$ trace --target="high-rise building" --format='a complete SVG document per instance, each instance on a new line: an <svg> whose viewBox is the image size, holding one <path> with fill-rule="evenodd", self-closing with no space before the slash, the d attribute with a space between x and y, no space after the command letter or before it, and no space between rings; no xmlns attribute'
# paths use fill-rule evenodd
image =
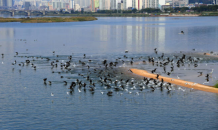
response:
<svg viewBox="0 0 218 130"><path fill-rule="evenodd" d="M123 1L120 2L122 3L118 3L118 10L124 10L123 5Z"/></svg>
<svg viewBox="0 0 218 130"><path fill-rule="evenodd" d="M79 5L80 4L74 4L74 11L80 11L81 9Z"/></svg>
<svg viewBox="0 0 218 130"><path fill-rule="evenodd" d="M74 1L73 0L69 0L69 8L72 9L73 9L74 5Z"/></svg>
<svg viewBox="0 0 218 130"><path fill-rule="evenodd" d="M118 0L111 0L110 3L110 9L113 10L117 9Z"/></svg>
<svg viewBox="0 0 218 130"><path fill-rule="evenodd" d="M110 10L111 6L110 5L110 0L99 0L99 9L102 10Z"/></svg>
<svg viewBox="0 0 218 130"><path fill-rule="evenodd" d="M95 0L91 0L91 11L94 12L95 12Z"/></svg>
<svg viewBox="0 0 218 130"><path fill-rule="evenodd" d="M75 4L79 4L81 8L84 7L90 6L91 2L90 0L75 0Z"/></svg>
<svg viewBox="0 0 218 130"><path fill-rule="evenodd" d="M95 0L95 8L99 8L99 0Z"/></svg>
<svg viewBox="0 0 218 130"><path fill-rule="evenodd" d="M143 3L143 8L159 8L159 0L144 0Z"/></svg>
<svg viewBox="0 0 218 130"><path fill-rule="evenodd" d="M126 10L130 7L132 7L132 0L123 0L123 6L124 10Z"/></svg>
<svg viewBox="0 0 218 130"><path fill-rule="evenodd" d="M13 5L13 0L7 0L7 7L12 7Z"/></svg>
<svg viewBox="0 0 218 130"><path fill-rule="evenodd" d="M3 6L3 0L0 0L0 6Z"/></svg>
<svg viewBox="0 0 218 130"><path fill-rule="evenodd" d="M132 0L132 7L138 10L141 10L142 8L142 0Z"/></svg>
<svg viewBox="0 0 218 130"><path fill-rule="evenodd" d="M189 5L189 0L172 0L172 3L173 7L183 7L187 5L188 3Z"/></svg>
<svg viewBox="0 0 218 130"><path fill-rule="evenodd" d="M31 2L25 2L25 10L30 10L30 5L31 7L30 3Z"/></svg>
<svg viewBox="0 0 218 130"><path fill-rule="evenodd" d="M11 7L13 6L13 0L0 0L0 6Z"/></svg>

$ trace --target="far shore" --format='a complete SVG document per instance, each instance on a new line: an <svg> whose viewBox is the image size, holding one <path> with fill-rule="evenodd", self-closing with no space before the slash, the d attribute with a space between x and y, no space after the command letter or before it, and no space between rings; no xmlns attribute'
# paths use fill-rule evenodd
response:
<svg viewBox="0 0 218 130"><path fill-rule="evenodd" d="M191 17L208 16L218 16L218 12L205 12L197 13L193 12L177 13L167 13L161 12L163 13L78 13L68 14L70 13L55 14L49 13L51 14L46 14L46 16L64 16L81 17Z"/></svg>
<svg viewBox="0 0 218 130"><path fill-rule="evenodd" d="M107 13L103 14L97 13L90 14L86 13L82 14L81 13L77 14L48 14L45 16L65 16L80 17L197 17L202 15L198 14L173 14L165 13L159 14L161 13L156 14L154 13L150 14L140 13L135 13L135 14L129 13L123 14L119 13L105 14Z"/></svg>
<svg viewBox="0 0 218 130"><path fill-rule="evenodd" d="M0 17L0 22L14 22L29 23L45 23L60 22L73 22L88 21L93 21L98 19L94 17L45 17L29 18L30 17L24 18L4 18Z"/></svg>

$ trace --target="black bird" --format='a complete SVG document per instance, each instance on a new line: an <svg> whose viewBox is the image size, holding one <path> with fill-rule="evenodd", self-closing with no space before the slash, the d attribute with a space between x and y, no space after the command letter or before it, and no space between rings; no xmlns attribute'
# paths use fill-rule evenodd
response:
<svg viewBox="0 0 218 130"><path fill-rule="evenodd" d="M44 83L45 84L46 84L47 78L45 78L43 79Z"/></svg>
<svg viewBox="0 0 218 130"><path fill-rule="evenodd" d="M128 70L132 73L133 73L131 69Z"/></svg>
<svg viewBox="0 0 218 130"><path fill-rule="evenodd" d="M53 83L51 81L47 81L49 82L49 86L50 85Z"/></svg>
<svg viewBox="0 0 218 130"><path fill-rule="evenodd" d="M63 85L67 85L67 81L62 81L66 84Z"/></svg>
<svg viewBox="0 0 218 130"><path fill-rule="evenodd" d="M77 85L76 84L75 82L72 82L70 88L68 89L75 89L73 88Z"/></svg>
<svg viewBox="0 0 218 130"><path fill-rule="evenodd" d="M166 72L166 67L165 66L163 67L165 74Z"/></svg>
<svg viewBox="0 0 218 130"><path fill-rule="evenodd" d="M171 67L171 72L175 71L174 70L174 67Z"/></svg>
<svg viewBox="0 0 218 130"><path fill-rule="evenodd" d="M110 90L107 94L108 96L112 96L113 92L111 91Z"/></svg>
<svg viewBox="0 0 218 130"><path fill-rule="evenodd" d="M202 76L203 72L197 72L201 74L198 76L198 77Z"/></svg>
<svg viewBox="0 0 218 130"><path fill-rule="evenodd" d="M184 34L184 31L181 31L181 34Z"/></svg>
<svg viewBox="0 0 218 130"><path fill-rule="evenodd" d="M94 88L89 86L90 87L89 91L94 92Z"/></svg>
<svg viewBox="0 0 218 130"><path fill-rule="evenodd" d="M153 73L155 72L157 68L155 68L155 69L150 72Z"/></svg>
<svg viewBox="0 0 218 130"><path fill-rule="evenodd" d="M159 79L159 74L157 74L156 78Z"/></svg>
<svg viewBox="0 0 218 130"><path fill-rule="evenodd" d="M170 75L172 73L168 72L167 75Z"/></svg>
<svg viewBox="0 0 218 130"><path fill-rule="evenodd" d="M133 61L131 61L130 63L132 66L133 62Z"/></svg>
<svg viewBox="0 0 218 130"><path fill-rule="evenodd" d="M151 86L152 91L156 90L155 89L155 88Z"/></svg>

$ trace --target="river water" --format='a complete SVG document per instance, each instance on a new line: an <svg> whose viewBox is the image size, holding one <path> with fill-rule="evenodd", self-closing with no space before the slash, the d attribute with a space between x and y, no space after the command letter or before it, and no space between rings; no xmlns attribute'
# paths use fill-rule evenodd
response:
<svg viewBox="0 0 218 130"><path fill-rule="evenodd" d="M184 54L201 59L197 67L185 65L178 68L175 67L175 72L170 75L174 78L178 76L182 79L196 82L201 84L205 83L205 76L198 77L200 70L205 75L213 71L210 81L205 84L212 85L216 84L217 70L217 59L199 55L205 52L216 52L218 48L218 17L168 17L128 18L100 18L96 21L63 23L0 23L0 53L5 55L0 60L0 129L174 129L218 129L218 94L200 91L173 85L171 91L156 89L152 92L150 88L139 90L137 85L128 87L122 91L114 91L113 87L111 82L112 89L98 83L101 75L94 72L102 69L112 80L130 79L133 82L142 82L140 77L135 75L128 71L129 68L137 68L149 70L156 68L161 73L161 69L150 64L130 64L131 58L133 58L134 63L144 60L148 62L148 56L156 58L164 53L166 57L175 58L174 55L180 56ZM83 83L87 83L87 91L76 87L74 91L69 90L71 82L75 81L80 79ZM114 62L118 59L119 63L112 69L105 70L101 61ZM95 92L90 92L88 86L93 87L89 83L86 76L89 76L96 83L95 88ZM60 65L67 62L72 55L70 69L61 69ZM59 67L50 67L53 60ZM109 91L113 91L113 96L109 96L105 93ZM154 48L157 48L158 54L154 54ZM43 78L47 78L46 84L43 83ZM26 60L30 60L30 64L25 63ZM124 54L129 58L123 58ZM179 33L184 30L184 34ZM124 53L126 49L129 53ZM53 84L48 84L49 80ZM62 81L67 81L67 85ZM84 61L85 65L80 64ZM90 66L89 70L86 66Z"/></svg>

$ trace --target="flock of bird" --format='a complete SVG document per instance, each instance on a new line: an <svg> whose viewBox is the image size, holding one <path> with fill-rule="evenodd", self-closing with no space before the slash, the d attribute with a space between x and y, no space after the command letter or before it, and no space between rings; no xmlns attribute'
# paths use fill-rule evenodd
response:
<svg viewBox="0 0 218 130"><path fill-rule="evenodd" d="M78 58L71 55L63 57L59 55L55 55L55 51L51 52L54 54L52 57L32 56L20 56L18 52L15 53L15 57L25 58L24 62L19 62L19 63L15 60L12 64L13 66L17 65L22 67L27 66L31 66L35 71L37 68L37 60L44 60L50 67L52 73L64 74L68 73L70 75L74 74L78 75L70 78L66 76L60 76L61 81L64 85L69 86L69 93L72 94L76 90L79 92L83 92L90 91L92 95L96 92L100 92L109 96L113 96L114 93L117 92L121 95L126 92L126 93L139 95L141 91L150 90L147 92L153 92L156 90L165 91L168 93L176 89L175 86L170 83L164 81L163 79L159 80L159 75L165 74L169 76L174 72L175 67L179 68L186 65L195 67L198 67L198 63L202 61L202 58L198 58L190 56L183 54L174 55L170 57L165 55L164 53L158 54L157 48L154 48L154 56L144 56L132 57L128 55L129 51L127 49L122 57L117 57L113 60L109 61L108 59L97 60L91 57L84 54ZM142 65L148 65L154 68L150 70L150 72L157 75L155 79L149 78L144 77L140 79L135 79L130 68L140 61ZM45 85L52 85L53 83L49 77L44 77L42 80ZM205 75L207 83L210 78L210 73ZM203 72L199 72L199 77L203 76ZM121 67L125 68L122 70L119 68ZM5 54L1 54L3 59L4 55ZM56 72L53 69L57 70L61 70ZM54 95L53 93L50 95ZM21 72L21 70L18 71Z"/></svg>

